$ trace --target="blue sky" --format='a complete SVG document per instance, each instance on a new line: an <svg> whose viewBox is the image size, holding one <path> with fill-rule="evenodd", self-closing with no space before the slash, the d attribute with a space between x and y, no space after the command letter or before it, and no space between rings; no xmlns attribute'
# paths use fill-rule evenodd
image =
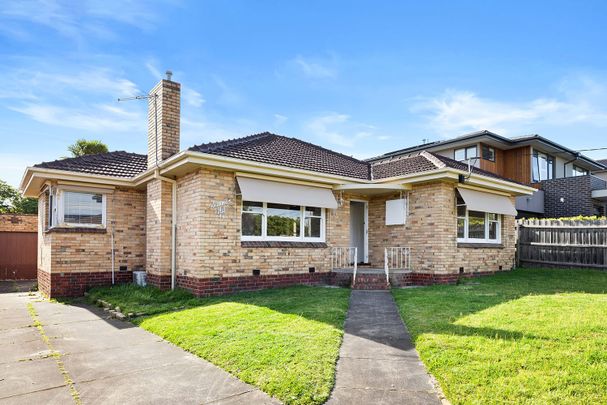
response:
<svg viewBox="0 0 607 405"><path fill-rule="evenodd" d="M266 130L306 140L350 155L367 157L429 140L443 139L486 128L507 136L537 133L575 149L607 147L607 2L393 1L108 1L0 1L0 178L17 186L26 166L67 155L66 147L77 138L101 139L112 149L146 153L146 104L136 101L117 103L116 98L147 93L168 67L174 71L174 80L182 82L182 148L200 143L248 135ZM593 158L607 158L607 151L587 153Z"/></svg>

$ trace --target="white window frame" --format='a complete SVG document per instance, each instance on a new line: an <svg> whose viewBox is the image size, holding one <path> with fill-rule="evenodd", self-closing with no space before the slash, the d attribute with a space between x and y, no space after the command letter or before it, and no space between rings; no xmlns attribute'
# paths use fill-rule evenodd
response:
<svg viewBox="0 0 607 405"><path fill-rule="evenodd" d="M49 187L49 212L50 220L47 224L49 230L56 227L61 228L95 228L104 229L106 228L107 206L107 199L106 194L98 191L75 190L67 189L60 189ZM65 222L64 192L69 192L85 194L100 194L102 197L102 224L85 224ZM50 201L52 195L53 203L51 207Z"/></svg>
<svg viewBox="0 0 607 405"><path fill-rule="evenodd" d="M309 207L312 208L321 208L321 218L320 237L305 237L305 206L300 204L300 235L291 237L287 236L267 236L267 218L268 204L280 204L282 203L253 201L249 201L263 204L261 213L262 221L262 229L261 236L245 235L242 234L242 217L244 205L244 201L241 202L241 213L240 217L241 221L241 241L273 241L296 242L325 242L326 226L326 212L325 208L317 207ZM317 216L307 216L309 217L320 218ZM286 205L290 204L282 204Z"/></svg>
<svg viewBox="0 0 607 405"><path fill-rule="evenodd" d="M460 219L464 219L464 237L462 238L457 237L457 242L466 243L500 244L501 244L502 214L497 214L485 212L484 233L486 238L469 238L469 211L466 204L458 204L456 199L456 236L458 233L458 223ZM498 239L489 239L489 225L491 221L497 223L496 235ZM461 206L465 206L465 217L458 216L457 208ZM490 215L497 215L497 220L490 220Z"/></svg>
<svg viewBox="0 0 607 405"><path fill-rule="evenodd" d="M454 159L463 162L468 161L474 159L478 159L479 157L479 150L478 145L473 145L466 147L458 148L454 150ZM460 151L463 150L464 152L464 159L462 160L458 160L456 156L458 151ZM477 156L469 156L468 154L468 150L474 148L475 150L475 155Z"/></svg>

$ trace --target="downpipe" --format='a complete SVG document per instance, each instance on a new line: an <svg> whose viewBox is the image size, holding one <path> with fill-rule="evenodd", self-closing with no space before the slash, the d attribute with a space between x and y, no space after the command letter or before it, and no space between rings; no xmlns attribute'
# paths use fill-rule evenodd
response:
<svg viewBox="0 0 607 405"><path fill-rule="evenodd" d="M174 290L176 285L176 229L177 207L177 181L160 175L159 170L155 170L154 178L171 183L172 187L172 206L171 241L171 290Z"/></svg>

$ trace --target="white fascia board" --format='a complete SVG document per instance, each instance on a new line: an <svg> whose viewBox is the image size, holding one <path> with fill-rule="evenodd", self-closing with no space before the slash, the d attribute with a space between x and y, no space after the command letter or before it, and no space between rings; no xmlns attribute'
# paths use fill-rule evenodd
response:
<svg viewBox="0 0 607 405"><path fill-rule="evenodd" d="M283 176L285 177L327 184L340 184L346 182L363 183L367 183L367 180L335 175L330 175L312 171L281 166L257 162L252 161L190 151L186 151L182 160L172 162L172 164L162 168L161 173L166 173L186 163L198 164L204 166L233 170L236 171L249 172L278 177Z"/></svg>

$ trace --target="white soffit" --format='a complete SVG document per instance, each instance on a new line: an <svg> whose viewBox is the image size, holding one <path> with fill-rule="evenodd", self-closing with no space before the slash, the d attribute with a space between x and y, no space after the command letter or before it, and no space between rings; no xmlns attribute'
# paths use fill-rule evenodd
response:
<svg viewBox="0 0 607 405"><path fill-rule="evenodd" d="M287 204L336 209L338 205L332 192L330 189L264 180L245 177L237 176L237 180L240 188L243 200Z"/></svg>
<svg viewBox="0 0 607 405"><path fill-rule="evenodd" d="M467 206L468 210L487 212L491 213L515 216L517 215L517 211L514 205L508 197L459 187L458 189Z"/></svg>

